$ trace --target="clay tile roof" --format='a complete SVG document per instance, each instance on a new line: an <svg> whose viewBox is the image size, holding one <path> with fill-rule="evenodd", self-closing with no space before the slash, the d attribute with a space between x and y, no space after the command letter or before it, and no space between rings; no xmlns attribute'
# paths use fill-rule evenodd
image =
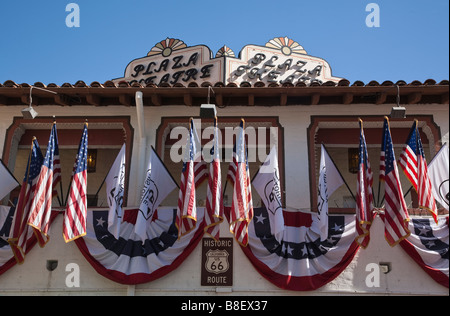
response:
<svg viewBox="0 0 450 316"><path fill-rule="evenodd" d="M353 86L364 86L365 85L364 82L363 82L359 80L355 81L352 85Z"/></svg>
<svg viewBox="0 0 450 316"><path fill-rule="evenodd" d="M98 87L103 88L104 86L100 83L96 81L95 81L91 83L90 86L91 87Z"/></svg>
<svg viewBox="0 0 450 316"><path fill-rule="evenodd" d="M46 88L45 84L44 84L41 82L35 82L34 85L35 87Z"/></svg>
<svg viewBox="0 0 450 316"><path fill-rule="evenodd" d="M3 85L6 87L13 87L15 88L19 86L15 83L15 82L11 80L6 80L8 81L5 81Z"/></svg>
<svg viewBox="0 0 450 316"><path fill-rule="evenodd" d="M394 84L392 81L388 80L384 81L381 85L382 86L393 86Z"/></svg>
<svg viewBox="0 0 450 316"><path fill-rule="evenodd" d="M113 81L107 80L109 81L104 82L103 86L109 88L115 88L116 86L116 85Z"/></svg>
<svg viewBox="0 0 450 316"><path fill-rule="evenodd" d="M86 83L84 81L80 80L78 80L75 84L74 86L77 87L87 87Z"/></svg>
<svg viewBox="0 0 450 316"><path fill-rule="evenodd" d="M350 81L346 79L342 79L338 82L338 86L348 86L350 85Z"/></svg>
<svg viewBox="0 0 450 316"><path fill-rule="evenodd" d="M212 84L209 82L203 82L201 85L201 87L207 87L211 86L212 88Z"/></svg>
<svg viewBox="0 0 450 316"><path fill-rule="evenodd" d="M424 81L424 85L436 85L436 81L432 79L428 79Z"/></svg>

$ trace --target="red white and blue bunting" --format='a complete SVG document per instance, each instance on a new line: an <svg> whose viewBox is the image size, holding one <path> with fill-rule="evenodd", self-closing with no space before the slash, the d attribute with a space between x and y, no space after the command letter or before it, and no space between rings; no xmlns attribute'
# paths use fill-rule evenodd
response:
<svg viewBox="0 0 450 316"><path fill-rule="evenodd" d="M448 288L449 284L449 217L438 217L438 224L435 224L433 220L429 218L417 219L412 219L409 223L409 228L411 235L400 243L402 247L415 262L438 283Z"/></svg>
<svg viewBox="0 0 450 316"><path fill-rule="evenodd" d="M99 274L121 284L138 284L152 281L165 275L178 267L197 245L203 235L203 225L196 225L195 229L178 239L178 231L175 225L176 213L176 208L159 208L147 229L147 238L143 244L140 237L136 235L134 230L138 209L125 210L123 221L120 227L119 237L117 240L108 230L108 210L97 210L88 212L87 225L87 235L77 240L76 243L81 252ZM200 224L203 220L204 208L198 208Z"/></svg>
<svg viewBox="0 0 450 316"><path fill-rule="evenodd" d="M328 238L320 243L320 237L309 228L315 219L315 214L296 212L284 212L285 226L282 241L277 241L272 234L266 208L255 208L255 215L249 227L249 245L241 248L257 271L274 285L284 289L299 291L308 291L317 289L332 281L344 270L353 259L359 248L355 240L356 232L354 215L329 215ZM160 208L147 230L148 239L143 244L133 231L138 209L131 209L124 211L124 221L121 225L119 239L115 238L107 229L108 209L88 211L87 235L75 241L77 246L96 271L103 276L121 284L137 284L149 282L161 277L176 269L196 247L204 233L204 208L199 208L199 223L194 231L178 239L175 223L176 208ZM414 261L438 283L445 287L449 288L449 230L448 217L440 217L437 225L428 218L412 219L409 225L411 235L399 244ZM16 261L9 245L4 239L0 238L0 275L15 265ZM0 234L7 230L7 219L0 228ZM29 241L29 251L37 240L32 236ZM55 210L52 214L52 222L59 213Z"/></svg>
<svg viewBox="0 0 450 316"><path fill-rule="evenodd" d="M284 212L285 218L285 228L282 241L278 242L272 234L266 208L257 208L255 212L255 216L249 227L249 246L242 249L258 272L268 280L277 286L284 289L299 291L315 290L336 278L349 264L359 249L359 245L355 241L355 215L350 215L329 216L328 235L327 240L320 242L320 235L310 229L311 224L318 217L313 214Z"/></svg>

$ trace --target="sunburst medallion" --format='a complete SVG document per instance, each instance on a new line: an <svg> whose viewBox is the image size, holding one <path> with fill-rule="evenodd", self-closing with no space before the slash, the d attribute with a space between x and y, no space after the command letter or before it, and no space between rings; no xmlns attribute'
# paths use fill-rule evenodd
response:
<svg viewBox="0 0 450 316"><path fill-rule="evenodd" d="M219 49L215 56L216 58L221 57L225 57L223 56L230 57L235 57L235 55L234 51L230 48L224 45L224 46Z"/></svg>
<svg viewBox="0 0 450 316"><path fill-rule="evenodd" d="M155 55L162 54L163 57L167 57L170 56L173 51L178 50L184 48L188 47L187 46L184 42L178 39L170 38L166 38L166 39L159 42L151 49L147 55L147 56L151 56Z"/></svg>
<svg viewBox="0 0 450 316"><path fill-rule="evenodd" d="M281 50L283 54L288 56L292 54L292 53L296 53L307 54L303 47L299 44L293 40L288 38L289 37L277 37L273 39L272 39L268 42L267 42L265 46L268 47Z"/></svg>

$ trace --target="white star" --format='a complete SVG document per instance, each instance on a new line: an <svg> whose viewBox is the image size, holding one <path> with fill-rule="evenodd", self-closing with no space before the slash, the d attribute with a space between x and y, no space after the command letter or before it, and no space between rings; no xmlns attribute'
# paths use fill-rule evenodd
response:
<svg viewBox="0 0 450 316"><path fill-rule="evenodd" d="M97 220L97 226L102 226L103 228L103 225L105 222L102 217L98 219Z"/></svg>
<svg viewBox="0 0 450 316"><path fill-rule="evenodd" d="M286 250L286 254L288 254L292 255L293 248L292 248L288 245Z"/></svg>
<svg viewBox="0 0 450 316"><path fill-rule="evenodd" d="M428 242L427 242L426 246L428 247L432 247L436 245L434 241L430 241Z"/></svg>
<svg viewBox="0 0 450 316"><path fill-rule="evenodd" d="M335 223L335 225L333 229L335 231L341 231L342 230L342 226L340 226Z"/></svg>
<svg viewBox="0 0 450 316"><path fill-rule="evenodd" d="M264 224L264 220L267 218L263 217L262 213L258 216L256 216L257 220L258 221L255 223L260 223Z"/></svg>
<svg viewBox="0 0 450 316"><path fill-rule="evenodd" d="M418 234L425 236L426 236L429 230L430 229L427 229L425 225L421 228L419 228L420 233Z"/></svg>
<svg viewBox="0 0 450 316"><path fill-rule="evenodd" d="M302 256L307 256L308 255L308 251L306 246L305 244L301 250L302 252Z"/></svg>

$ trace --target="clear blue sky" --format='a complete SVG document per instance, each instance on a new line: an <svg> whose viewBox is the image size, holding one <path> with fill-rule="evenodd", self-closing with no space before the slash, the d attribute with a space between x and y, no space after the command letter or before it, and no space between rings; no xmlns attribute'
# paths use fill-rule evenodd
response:
<svg viewBox="0 0 450 316"><path fill-rule="evenodd" d="M214 55L225 44L237 53L247 44L265 45L267 41L275 37L286 36L300 43L310 55L322 57L331 64L333 75L346 78L352 82L360 79L366 83L372 80L382 82L386 80L422 81L431 78L438 82L449 77L449 0L422 1L412 0L317 0L313 1L291 0L229 0L225 1L185 0L167 0L163 1L143 0L26 0L26 1L0 1L0 84L9 79L19 83L32 83L40 81L45 84L84 81L88 84L94 81L104 82L122 76L126 65L133 59L145 56L156 43L168 37L181 39L189 46L203 44L209 47ZM66 26L66 5L72 2L78 4L80 11L80 28L70 28ZM380 11L380 27L370 28L366 26L366 5L372 2L378 4Z"/></svg>

